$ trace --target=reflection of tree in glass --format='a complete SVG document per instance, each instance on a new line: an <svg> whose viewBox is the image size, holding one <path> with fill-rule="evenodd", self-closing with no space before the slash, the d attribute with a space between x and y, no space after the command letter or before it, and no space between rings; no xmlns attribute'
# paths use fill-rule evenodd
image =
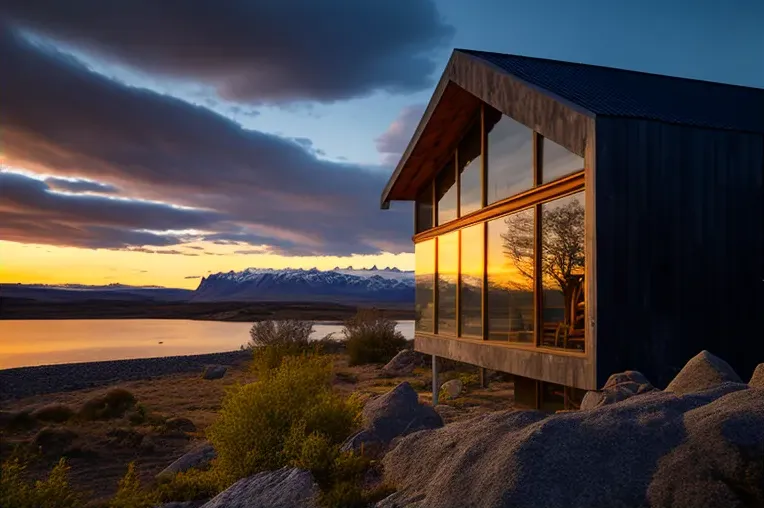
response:
<svg viewBox="0 0 764 508"><path fill-rule="evenodd" d="M553 279L559 286L566 297L575 283L571 276L580 273L584 266L584 249L585 213L584 208L578 199L572 199L566 204L560 206L544 208L542 216L542 276ZM508 230L502 236L505 254L521 274L532 281L533 277L533 261L534 231L532 214L520 213L509 216L505 221Z"/></svg>

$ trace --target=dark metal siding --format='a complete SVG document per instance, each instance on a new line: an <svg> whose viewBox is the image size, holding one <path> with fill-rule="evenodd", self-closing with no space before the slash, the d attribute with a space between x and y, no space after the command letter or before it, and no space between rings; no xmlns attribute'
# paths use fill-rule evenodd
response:
<svg viewBox="0 0 764 508"><path fill-rule="evenodd" d="M610 373L630 369L642 370L655 385L663 388L691 356L705 349L729 362L746 381L756 364L764 361L764 140L762 135L679 126L657 122L599 117L596 121L596 166L597 324L597 381L600 387Z"/></svg>

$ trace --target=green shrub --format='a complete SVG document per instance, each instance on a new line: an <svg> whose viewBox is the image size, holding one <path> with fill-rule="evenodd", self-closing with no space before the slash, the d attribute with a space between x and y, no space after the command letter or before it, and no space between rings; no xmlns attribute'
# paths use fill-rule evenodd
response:
<svg viewBox="0 0 764 508"><path fill-rule="evenodd" d="M142 403L137 403L133 410L129 411L126 415L130 423L134 425L141 425L147 421L149 416L147 408Z"/></svg>
<svg viewBox="0 0 764 508"><path fill-rule="evenodd" d="M313 330L313 323L309 321L293 320L274 321L270 320L255 323L250 330L251 339L248 346L253 352L253 370L257 373L262 375L267 371L278 367L286 356L308 356L321 353L325 344L330 346L329 342L310 340Z"/></svg>
<svg viewBox="0 0 764 508"><path fill-rule="evenodd" d="M108 504L109 508L150 508L156 505L158 500L155 492L146 489L142 487L133 462L131 462L124 477L118 482L118 489L115 495Z"/></svg>
<svg viewBox="0 0 764 508"><path fill-rule="evenodd" d="M123 416L125 412L135 405L136 400L132 393L126 390L119 388L114 388L102 395L96 396L86 401L81 408L78 414L82 419L91 420L115 418Z"/></svg>
<svg viewBox="0 0 764 508"><path fill-rule="evenodd" d="M40 421L60 423L67 421L74 416L74 412L68 405L57 403L56 403L43 406L35 410L31 414L32 417Z"/></svg>
<svg viewBox="0 0 764 508"><path fill-rule="evenodd" d="M3 462L0 468L0 506L18 508L80 508L84 503L84 494L75 490L69 485L68 478L69 468L62 457L51 471L47 479L32 483L24 480L26 465L15 458Z"/></svg>
<svg viewBox="0 0 764 508"><path fill-rule="evenodd" d="M293 462L298 447L295 443L300 435L304 438L314 433L324 436L332 444L339 444L349 435L358 422L360 407L354 399L346 400L331 391L332 367L330 358L318 356L308 357L286 357L280 366L266 373L258 382L237 387L225 396L218 419L208 428L208 436L218 454L217 466L221 467L224 474L234 479L245 477L264 470L274 470Z"/></svg>
<svg viewBox="0 0 764 508"><path fill-rule="evenodd" d="M406 338L395 329L396 322L386 318L377 310L360 310L357 315L345 322L343 331L346 341L346 346L350 365L356 365L372 363L386 363L407 345Z"/></svg>
<svg viewBox="0 0 764 508"><path fill-rule="evenodd" d="M214 464L207 470L190 469L176 474L167 481L160 484L157 488L158 501L165 503L173 501L184 502L211 498L227 488L233 483L232 479L223 473L221 469Z"/></svg>

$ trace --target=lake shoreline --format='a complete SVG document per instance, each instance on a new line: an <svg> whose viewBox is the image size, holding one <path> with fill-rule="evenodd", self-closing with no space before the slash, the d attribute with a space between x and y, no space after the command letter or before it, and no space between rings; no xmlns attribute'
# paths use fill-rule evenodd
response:
<svg viewBox="0 0 764 508"><path fill-rule="evenodd" d="M21 298L5 297L0 299L0 320L30 320L119 319L183 319L199 321L253 322L271 319L297 319L315 321L342 321L351 317L360 309L375 307L381 310L387 317L397 320L414 320L414 302L394 303L360 302L352 304L327 302L275 301L251 302L210 302L103 300L88 300L71 302L34 300Z"/></svg>
<svg viewBox="0 0 764 508"><path fill-rule="evenodd" d="M237 365L251 358L251 352L246 349L226 352L188 355L57 364L0 369L0 402L4 403L16 399L37 395L70 391L109 385L120 382L150 379L175 374L198 372L200 376L206 365Z"/></svg>

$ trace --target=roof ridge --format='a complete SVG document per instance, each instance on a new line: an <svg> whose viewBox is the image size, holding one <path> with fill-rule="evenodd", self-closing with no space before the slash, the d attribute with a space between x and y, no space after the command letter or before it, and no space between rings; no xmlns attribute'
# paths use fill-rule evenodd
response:
<svg viewBox="0 0 764 508"><path fill-rule="evenodd" d="M758 92L764 93L764 88L715 81L662 74L651 72L614 67L596 64L577 62L509 53L505 53L490 51L474 50L462 48L456 48L453 50L463 53L479 57L482 55L494 55L500 57L508 57L573 66L580 66L633 74L638 74L642 75L674 80L694 82L725 87L733 87Z"/></svg>

